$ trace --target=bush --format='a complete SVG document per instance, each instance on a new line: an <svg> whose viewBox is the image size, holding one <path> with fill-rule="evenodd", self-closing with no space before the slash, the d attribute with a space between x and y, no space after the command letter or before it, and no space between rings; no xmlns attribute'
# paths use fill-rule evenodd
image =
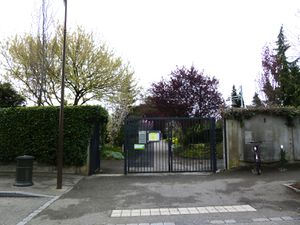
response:
<svg viewBox="0 0 300 225"><path fill-rule="evenodd" d="M105 145L102 152L101 153L103 154L100 156L104 159L113 159L120 160L124 159L124 154L123 156L122 148L118 146L118 147L113 146L109 145Z"/></svg>
<svg viewBox="0 0 300 225"><path fill-rule="evenodd" d="M211 158L211 154L210 145L206 143L207 144L202 144L190 144L189 147L187 147L185 148L180 145L175 145L174 148L174 154L180 157L194 159L209 159ZM222 159L223 157L223 149L222 143L218 143L216 146L216 150L217 154L216 155L217 159Z"/></svg>
<svg viewBox="0 0 300 225"><path fill-rule="evenodd" d="M0 109L0 162L10 162L14 161L16 156L27 154L34 156L37 162L53 165L56 165L56 154L58 143L58 139L59 107L19 107L13 108ZM87 156L87 149L91 135L92 129L96 122L100 122L105 126L108 114L106 110L99 106L70 106L65 108L64 131L64 164L72 166L81 166L85 164Z"/></svg>

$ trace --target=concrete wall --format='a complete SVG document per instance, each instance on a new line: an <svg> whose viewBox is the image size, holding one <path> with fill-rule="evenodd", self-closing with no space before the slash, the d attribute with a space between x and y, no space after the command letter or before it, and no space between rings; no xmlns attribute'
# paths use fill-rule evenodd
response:
<svg viewBox="0 0 300 225"><path fill-rule="evenodd" d="M249 142L257 141L261 141L261 154L263 162L276 162L280 160L280 145L283 145L286 152L286 159L290 161L295 161L300 160L300 118L294 119L293 126L287 126L287 122L286 118L274 116L262 115L256 115L250 119L241 121L233 120L226 120L226 132L225 136L227 145L226 144L227 150L228 168L232 168L241 166L246 162L253 162L252 144Z"/></svg>

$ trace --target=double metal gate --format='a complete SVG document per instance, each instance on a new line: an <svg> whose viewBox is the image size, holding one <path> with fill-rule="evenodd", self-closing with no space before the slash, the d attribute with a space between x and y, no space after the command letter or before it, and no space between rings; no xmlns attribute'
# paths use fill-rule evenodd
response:
<svg viewBox="0 0 300 225"><path fill-rule="evenodd" d="M125 123L125 142L124 146L125 156L125 173L144 173L167 172L189 172L216 171L216 149L215 126L215 118L208 119L198 118L128 118Z"/></svg>

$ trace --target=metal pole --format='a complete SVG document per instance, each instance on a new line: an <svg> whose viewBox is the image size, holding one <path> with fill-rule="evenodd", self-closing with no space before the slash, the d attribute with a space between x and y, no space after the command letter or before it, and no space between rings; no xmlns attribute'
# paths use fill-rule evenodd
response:
<svg viewBox="0 0 300 225"><path fill-rule="evenodd" d="M64 26L63 41L63 52L62 67L61 88L61 100L60 104L59 123L59 139L57 157L57 189L61 189L62 187L62 175L63 159L63 155L64 135L64 99L65 79L65 71L66 51L66 35L67 15L67 0L64 0L65 8Z"/></svg>

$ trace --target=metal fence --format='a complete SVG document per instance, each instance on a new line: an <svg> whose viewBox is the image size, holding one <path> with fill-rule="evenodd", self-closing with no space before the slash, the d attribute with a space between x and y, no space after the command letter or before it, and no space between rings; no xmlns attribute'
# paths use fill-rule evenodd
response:
<svg viewBox="0 0 300 225"><path fill-rule="evenodd" d="M216 171L216 149L215 126L215 118L206 119L200 118L128 118L125 123L125 143L124 147L125 153L125 173L144 173L167 172L201 172Z"/></svg>

